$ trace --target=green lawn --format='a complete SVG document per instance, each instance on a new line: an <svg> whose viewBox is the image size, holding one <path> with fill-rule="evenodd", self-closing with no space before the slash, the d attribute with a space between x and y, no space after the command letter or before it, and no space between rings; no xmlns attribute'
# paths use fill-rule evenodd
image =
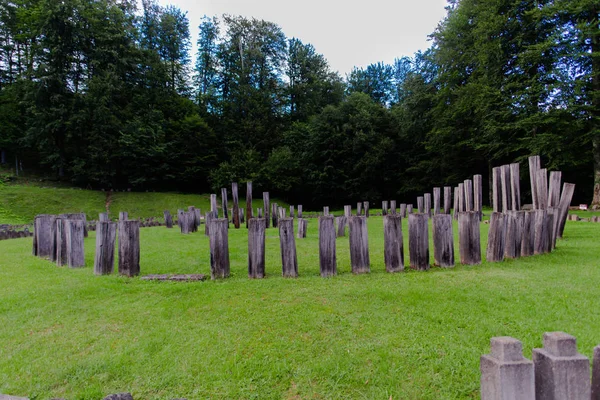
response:
<svg viewBox="0 0 600 400"><path fill-rule="evenodd" d="M288 280L281 277L277 229L267 232L267 279L250 281L247 277L247 237L245 229L230 229L231 278L217 282L176 283L93 275L94 231L86 241L86 267L74 271L31 256L31 238L0 241L0 392L37 398L97 399L114 392L131 391L136 399L206 398L307 399L424 399L479 398L479 356L488 352L491 336L509 335L523 340L526 357L531 357L531 349L541 346L543 332L561 330L577 336L580 352L591 357L593 347L600 342L600 270L597 256L600 224L567 222L566 235L554 253L515 261L424 272L386 273L383 262L382 218L369 218L369 236L372 273L355 277L350 271L347 237L338 239L338 276L325 280L318 275L318 220L309 220L308 238L297 241L300 278ZM209 273L208 239L201 233L184 236L177 231L161 227L141 229L141 273ZM407 227L404 221L405 259L408 263ZM487 234L487 225L482 225L482 248Z"/></svg>

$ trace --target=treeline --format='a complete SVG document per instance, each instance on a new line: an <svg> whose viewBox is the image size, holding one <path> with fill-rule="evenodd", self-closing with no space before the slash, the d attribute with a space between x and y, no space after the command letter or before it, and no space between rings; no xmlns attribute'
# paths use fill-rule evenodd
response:
<svg viewBox="0 0 600 400"><path fill-rule="evenodd" d="M577 184L579 201L600 201L600 50L599 5L597 0L465 0L449 2L447 17L432 34L432 48L411 58L400 58L391 65L379 63L353 70L346 78L330 70L325 57L297 38L287 38L279 26L270 22L227 15L199 20L198 54L192 61L189 22L183 10L143 0L138 10L136 0L0 0L0 148L3 162L14 163L16 158L26 169L45 170L84 187L202 192L228 185L232 181L252 180L257 190L264 188L281 197L307 204L339 205L352 200L400 199L430 190L432 186L456 184L474 173L490 174L492 166L525 159L530 154L541 154L545 166L562 170L566 180Z"/></svg>

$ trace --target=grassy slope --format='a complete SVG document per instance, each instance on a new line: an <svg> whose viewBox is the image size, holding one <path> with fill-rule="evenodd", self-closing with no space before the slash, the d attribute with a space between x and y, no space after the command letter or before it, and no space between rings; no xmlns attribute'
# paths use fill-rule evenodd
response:
<svg viewBox="0 0 600 400"><path fill-rule="evenodd" d="M230 231L232 278L219 282L189 283L147 282L115 276L96 277L92 274L94 233L86 241L86 267L73 271L30 256L31 238L0 242L0 393L46 398L95 399L112 392L131 391L135 398L154 399L185 397L189 399L214 398L362 398L425 399L478 398L480 354L489 353L489 338L505 334L523 340L526 357L531 357L531 348L540 347L543 332L561 330L576 335L580 351L589 357L600 340L596 327L600 324L600 273L596 257L600 225L568 222L565 238L553 254L500 263L425 272L386 274L383 263L382 219L373 217L368 221L372 274L355 276L350 273L347 237L337 240L339 276L325 280L318 276L317 220L309 220L309 238L297 241L300 279L281 279L277 231L271 228L267 235L267 279L251 281L246 278L247 235L244 229ZM209 273L208 239L202 234L184 235L162 227L141 230L142 273ZM482 246L487 235L487 225L482 225Z"/></svg>

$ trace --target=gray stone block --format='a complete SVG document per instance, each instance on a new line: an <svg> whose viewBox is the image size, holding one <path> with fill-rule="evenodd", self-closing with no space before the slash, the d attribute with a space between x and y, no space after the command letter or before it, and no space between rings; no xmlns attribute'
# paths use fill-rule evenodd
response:
<svg viewBox="0 0 600 400"><path fill-rule="evenodd" d="M589 400L591 395L590 380L590 364L588 358L578 353L576 347L576 339L572 336L562 332L544 333L544 349L533 349L533 361L535 365L535 390L537 399L552 400Z"/></svg>
<svg viewBox="0 0 600 400"><path fill-rule="evenodd" d="M491 354L482 356L480 365L481 375L481 400L529 400L534 399L535 388L534 383L534 369L533 362L523 357L522 352L522 343L516 339L509 337L496 337L491 339Z"/></svg>
<svg viewBox="0 0 600 400"><path fill-rule="evenodd" d="M592 381L591 396L591 400L600 400L600 346L597 346L594 348L593 359Z"/></svg>

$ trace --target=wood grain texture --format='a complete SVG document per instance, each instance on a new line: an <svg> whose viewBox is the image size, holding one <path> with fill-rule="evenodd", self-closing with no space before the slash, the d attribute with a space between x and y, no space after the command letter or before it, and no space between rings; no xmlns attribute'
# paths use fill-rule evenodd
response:
<svg viewBox="0 0 600 400"><path fill-rule="evenodd" d="M452 216L448 214L439 214L433 216L432 223L433 236L434 254L434 259L435 265L446 268L450 267L454 267L455 263L454 252L454 243L452 223Z"/></svg>
<svg viewBox="0 0 600 400"><path fill-rule="evenodd" d="M427 270L430 268L429 257L430 259L429 250L428 215L425 214L408 214L409 236L409 250L410 268L417 270Z"/></svg>
<svg viewBox="0 0 600 400"><path fill-rule="evenodd" d="M319 249L320 273L322 277L329 277L337 274L336 247L336 234L334 224L334 216L321 216L319 219ZM337 217L341 219L346 217Z"/></svg>
<svg viewBox="0 0 600 400"><path fill-rule="evenodd" d="M94 273L97 275L103 275L112 274L114 270L115 245L117 229L117 223L109 222L96 222L96 245L94 263Z"/></svg>
<svg viewBox="0 0 600 400"><path fill-rule="evenodd" d="M349 221L349 239L351 266L352 272L356 274L366 273L370 272L370 262L368 242L368 236L366 216L358 216L356 217L351 217Z"/></svg>
<svg viewBox="0 0 600 400"><path fill-rule="evenodd" d="M506 232L506 221L505 214L498 212L493 212L490 216L490 221L488 235L488 240L486 254L486 261L491 262L500 262L504 260Z"/></svg>
<svg viewBox="0 0 600 400"><path fill-rule="evenodd" d="M295 240L293 226L293 219L289 218L281 218L278 222L280 241L280 246L282 265L282 275L285 277L298 277L298 265Z"/></svg>
<svg viewBox="0 0 600 400"><path fill-rule="evenodd" d="M230 274L230 263L228 241L228 220L223 218L216 218L215 214L212 214L214 218L210 222L209 238L211 275L212 280L228 278Z"/></svg>
<svg viewBox="0 0 600 400"><path fill-rule="evenodd" d="M266 224L267 218L254 218L249 221L248 226L248 274L250 279L259 279L265 277L265 240Z"/></svg>
<svg viewBox="0 0 600 400"><path fill-rule="evenodd" d="M459 214L458 224L459 232L459 239L460 259L462 264L467 265L476 265L481 263L480 226L478 215L474 212L463 212Z"/></svg>
<svg viewBox="0 0 600 400"><path fill-rule="evenodd" d="M240 228L239 202L238 185L235 181L232 184L232 198L233 206L232 213L233 223L235 228L238 229Z"/></svg>
<svg viewBox="0 0 600 400"><path fill-rule="evenodd" d="M133 220L129 220L127 221L120 221L118 227L118 242L119 246L118 255L118 270L119 274L130 277L139 275L140 271L140 252L139 229L139 221Z"/></svg>
<svg viewBox="0 0 600 400"><path fill-rule="evenodd" d="M384 216L384 260L387 272L400 272L404 270L404 252L402 226L402 219L400 215L392 214Z"/></svg>

